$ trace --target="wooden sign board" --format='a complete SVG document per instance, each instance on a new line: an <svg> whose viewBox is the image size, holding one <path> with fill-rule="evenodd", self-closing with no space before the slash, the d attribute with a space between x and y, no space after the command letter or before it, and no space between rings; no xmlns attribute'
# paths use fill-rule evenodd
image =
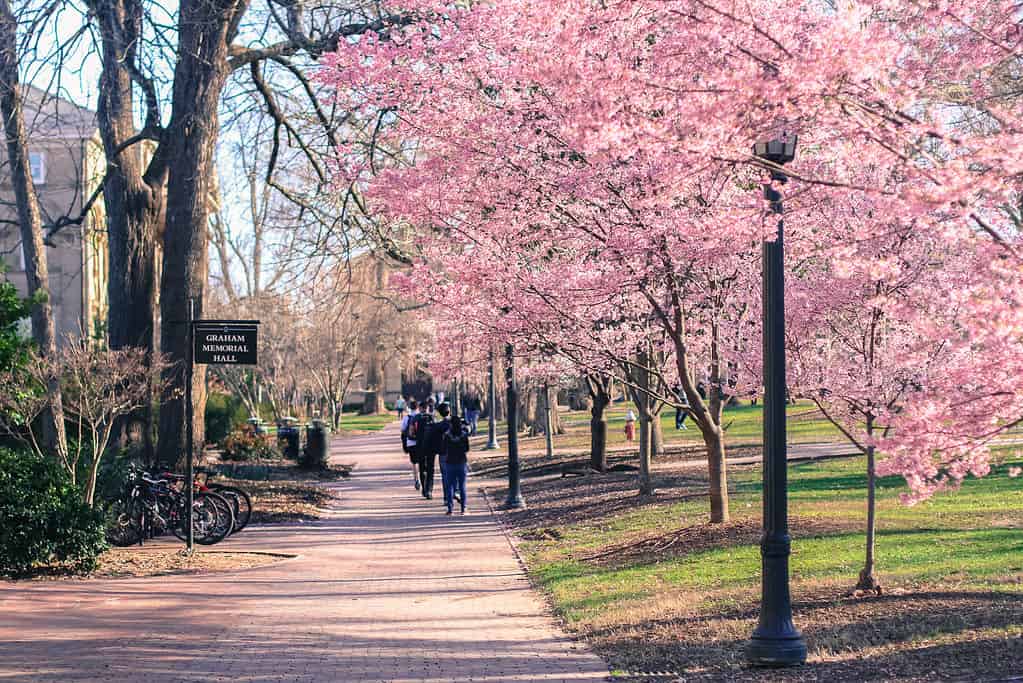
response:
<svg viewBox="0 0 1023 683"><path fill-rule="evenodd" d="M200 364L229 365L257 365L257 355L258 321L213 321L201 320L193 322L194 354L194 362Z"/></svg>

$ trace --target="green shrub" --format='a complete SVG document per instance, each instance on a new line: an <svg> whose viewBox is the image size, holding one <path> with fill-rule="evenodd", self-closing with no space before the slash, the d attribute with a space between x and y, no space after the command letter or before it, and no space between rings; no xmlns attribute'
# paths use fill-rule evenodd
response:
<svg viewBox="0 0 1023 683"><path fill-rule="evenodd" d="M223 450L222 459L240 461L259 459L271 459L283 457L268 434L257 435L250 424L246 424L240 428L233 431L224 439L222 446Z"/></svg>
<svg viewBox="0 0 1023 683"><path fill-rule="evenodd" d="M18 576L47 565L62 563L77 571L89 571L95 567L98 555L106 548L103 514L83 503L79 489L71 483L67 474L55 461L21 451L0 448L0 574Z"/></svg>
<svg viewBox="0 0 1023 683"><path fill-rule="evenodd" d="M205 411L206 442L222 444L229 435L246 423L249 416L248 412L243 403L234 396L224 394L212 393L208 396Z"/></svg>

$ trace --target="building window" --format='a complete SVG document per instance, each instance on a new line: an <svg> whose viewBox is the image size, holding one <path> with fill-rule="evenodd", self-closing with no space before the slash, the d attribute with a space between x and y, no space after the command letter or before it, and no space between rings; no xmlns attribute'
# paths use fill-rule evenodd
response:
<svg viewBox="0 0 1023 683"><path fill-rule="evenodd" d="M46 157L45 152L30 152L29 156L31 175L34 184L39 185L45 183L46 175Z"/></svg>

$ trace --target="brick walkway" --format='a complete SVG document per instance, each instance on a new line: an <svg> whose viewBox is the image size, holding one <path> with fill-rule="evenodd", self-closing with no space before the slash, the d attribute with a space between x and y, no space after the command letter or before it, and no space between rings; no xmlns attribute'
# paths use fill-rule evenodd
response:
<svg viewBox="0 0 1023 683"><path fill-rule="evenodd" d="M391 428L380 434L334 442L334 453L340 461L360 463L354 478L340 485L343 501L327 520L299 525L254 527L216 547L225 550L270 550L297 553L301 556L270 567L208 575L115 580L0 583L0 681L460 681L600 681L609 673L601 661L563 635L530 588L505 538L477 492L472 495L469 516L446 518L439 500L425 501L412 489L406 458L396 449L397 434Z"/></svg>

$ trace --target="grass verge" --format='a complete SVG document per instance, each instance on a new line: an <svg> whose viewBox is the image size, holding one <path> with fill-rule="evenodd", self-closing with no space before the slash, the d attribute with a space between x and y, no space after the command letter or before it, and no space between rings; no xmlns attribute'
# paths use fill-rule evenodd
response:
<svg viewBox="0 0 1023 683"><path fill-rule="evenodd" d="M792 670L762 671L746 668L741 650L756 624L760 581L759 539L761 490L759 466L730 467L732 521L728 525L708 526L705 472L670 460L659 462L654 472L657 495L637 497L634 472L558 477L557 467L526 469L523 488L529 509L507 514L532 577L570 629L586 640L618 671L671 671L688 680L881 680L992 679L1023 670L1023 480L1009 477L1009 467L1023 462L1018 454L1007 451L987 478L967 480L961 488L910 508L897 499L906 489L900 478L884 478L879 484L877 553L882 595L858 596L850 593L864 558L865 475L862 457L791 464L789 495L793 549L791 568L795 618L809 645L809 665Z"/></svg>

